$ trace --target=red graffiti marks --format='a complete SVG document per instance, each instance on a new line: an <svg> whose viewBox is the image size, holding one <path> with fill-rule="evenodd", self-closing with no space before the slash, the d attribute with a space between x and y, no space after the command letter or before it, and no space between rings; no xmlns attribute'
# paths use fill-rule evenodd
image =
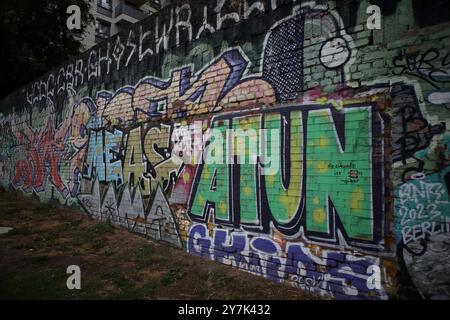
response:
<svg viewBox="0 0 450 320"><path fill-rule="evenodd" d="M47 127L43 134L40 146L39 154L41 165L49 171L48 177L50 181L56 188L60 192L66 196L68 191L61 178L59 172L59 164L65 148L64 145L63 137L61 133L62 131L66 132L64 124L54 135L52 121L48 121ZM44 170L38 170L39 174L42 175L42 179L44 178L43 171ZM39 169L42 167L37 167Z"/></svg>
<svg viewBox="0 0 450 320"><path fill-rule="evenodd" d="M71 117L69 116L64 119L57 128L54 127L53 106L49 101L45 114L46 114L45 125L38 129L33 130L26 121L22 126L21 131L13 120L12 131L16 141L16 149L24 154L23 158L16 161L16 168L12 183L14 187L21 188L28 193L33 191L40 192L44 191L47 178L65 198L69 192L60 175L60 163L65 151L65 138L71 124ZM73 97L69 97L69 104L72 108L75 105ZM69 115L72 115L73 110L69 110Z"/></svg>

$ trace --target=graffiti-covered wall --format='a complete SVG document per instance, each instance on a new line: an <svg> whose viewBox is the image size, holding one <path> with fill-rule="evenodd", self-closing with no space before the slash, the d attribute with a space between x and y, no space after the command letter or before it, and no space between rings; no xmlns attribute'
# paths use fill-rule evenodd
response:
<svg viewBox="0 0 450 320"><path fill-rule="evenodd" d="M449 298L450 242L450 132L450 27L447 2L426 3L418 0L376 1L224 0L180 1L121 32L0 101L0 181L4 187L78 208L92 217L213 260L317 294L338 299Z"/></svg>

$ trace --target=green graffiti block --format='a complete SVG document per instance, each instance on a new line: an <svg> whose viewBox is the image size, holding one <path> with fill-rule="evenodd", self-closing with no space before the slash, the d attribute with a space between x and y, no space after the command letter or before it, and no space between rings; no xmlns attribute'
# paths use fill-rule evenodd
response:
<svg viewBox="0 0 450 320"><path fill-rule="evenodd" d="M332 202L348 236L355 239L369 240L373 238L372 223L373 216L372 203L371 168L371 121L369 108L352 108L346 110L345 115L344 131L345 143L344 150L341 150L336 128L328 110L311 111L308 116L308 139L306 155L307 164L306 217L307 230L324 233L328 232L329 218L328 198Z"/></svg>
<svg viewBox="0 0 450 320"><path fill-rule="evenodd" d="M205 163L202 169L200 178L193 202L191 206L191 214L202 217L207 204L210 203L214 208L215 218L223 220L229 220L230 215L229 210L229 171L226 159L226 130L230 121L226 120L221 122L215 122L212 127L216 129L216 133L220 132L221 137L217 135L211 138L211 143L208 148L204 159ZM211 161L212 158L217 159L215 162ZM217 153L222 151L222 155Z"/></svg>
<svg viewBox="0 0 450 320"><path fill-rule="evenodd" d="M281 155L279 159L280 163L279 168L275 174L267 175L262 176L265 182L268 206L273 217L278 223L286 223L290 221L297 211L301 202L302 186L302 151L303 147L302 142L301 112L292 112L290 115L290 132L285 133L290 135L290 148L283 148L290 151L290 162L285 163L290 169L290 180L288 186L284 186L282 180L282 170ZM275 138L280 139L280 150L272 150L272 144L268 142L263 152L267 155L277 152L284 152L281 149L281 126L285 120L281 118L280 114L267 114L264 118L264 129L278 129L277 137L272 136L273 131L269 130L265 131L266 137L266 141L270 141Z"/></svg>
<svg viewBox="0 0 450 320"><path fill-rule="evenodd" d="M232 125L234 136L232 141L233 149L233 155L239 156L241 159L239 164L237 164L239 168L240 184L239 192L240 196L240 218L242 223L258 223L257 206L256 164L255 160L259 153L258 148L259 140L258 136L260 127L260 116L254 116L252 117L239 118L234 121Z"/></svg>

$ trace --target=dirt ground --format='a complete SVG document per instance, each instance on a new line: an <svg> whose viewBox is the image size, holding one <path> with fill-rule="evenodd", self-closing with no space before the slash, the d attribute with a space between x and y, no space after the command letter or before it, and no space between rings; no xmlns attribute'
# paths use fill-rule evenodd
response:
<svg viewBox="0 0 450 320"><path fill-rule="evenodd" d="M277 284L263 278L246 273L218 263L193 256L181 250L163 245L104 223L99 223L74 210L40 203L36 200L18 194L0 191L0 227L13 227L12 231L0 235L0 299L314 299L315 297L287 285ZM69 290L65 284L68 276L66 272L68 265L78 265L81 270L81 290Z"/></svg>

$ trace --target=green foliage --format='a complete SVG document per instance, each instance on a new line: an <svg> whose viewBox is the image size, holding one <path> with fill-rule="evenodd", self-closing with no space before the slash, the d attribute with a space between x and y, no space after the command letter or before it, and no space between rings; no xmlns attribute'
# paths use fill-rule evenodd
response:
<svg viewBox="0 0 450 320"><path fill-rule="evenodd" d="M160 283L163 285L169 285L176 282L178 280L182 279L186 274L187 273L177 268L175 269L171 269L163 274L160 279Z"/></svg>
<svg viewBox="0 0 450 320"><path fill-rule="evenodd" d="M0 69L3 76L0 80L0 96L4 96L35 78L44 74L52 68L61 64L71 57L79 54L82 48L79 38L86 31L86 27L93 22L93 18L89 11L90 4L88 0L1 0L0 5L0 37L2 41L0 48ZM81 12L81 30L68 30L66 23L67 19L70 15L66 13L67 7L71 5L79 5Z"/></svg>

